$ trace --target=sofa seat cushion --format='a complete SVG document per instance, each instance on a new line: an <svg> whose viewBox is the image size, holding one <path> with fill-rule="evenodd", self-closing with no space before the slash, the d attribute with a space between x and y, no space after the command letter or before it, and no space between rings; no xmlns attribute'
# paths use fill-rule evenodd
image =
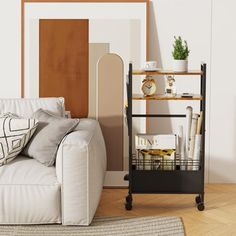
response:
<svg viewBox="0 0 236 236"><path fill-rule="evenodd" d="M37 161L23 156L20 156L8 164L0 167L0 220L1 224L32 224L61 223L60 185L57 180L55 167L46 167Z"/></svg>

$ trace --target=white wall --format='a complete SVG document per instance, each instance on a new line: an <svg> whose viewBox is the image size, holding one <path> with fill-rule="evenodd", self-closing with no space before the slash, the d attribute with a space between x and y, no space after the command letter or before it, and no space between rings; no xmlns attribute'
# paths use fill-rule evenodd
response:
<svg viewBox="0 0 236 236"><path fill-rule="evenodd" d="M188 40L191 49L190 62L190 68L197 68L201 60L208 62L208 87L207 91L208 95L208 110L207 115L211 118L207 126L207 170L209 167L209 174L207 179L211 182L236 182L236 144L236 128L235 124L236 114L236 80L234 71L236 50L236 33L234 29L236 20L236 0L231 0L154 0L151 2L150 41L150 58L158 60L159 65L166 67L171 67L171 47L173 39L173 35L181 35ZM0 20L1 32L0 43L0 74L1 78L0 97L20 97L20 0L2 0L0 3ZM178 85L179 91L183 84L190 90L196 91L198 88L197 82L192 83L186 78L185 81L180 81ZM165 106L159 107L158 111L175 111L175 105L165 104ZM163 87L163 82L159 80L159 87ZM168 123L174 126L173 122Z"/></svg>
<svg viewBox="0 0 236 236"><path fill-rule="evenodd" d="M208 63L208 79L210 79L211 31L211 0L157 0L153 0L150 5L150 36L149 40L150 48L150 60L157 60L159 68L160 67L172 69L172 53L174 37L179 35L186 39L191 50L189 58L189 69L199 70L201 61ZM185 112L186 106L190 105L194 108L194 112L199 112L199 102L169 101L150 102L150 113L163 113L184 114ZM168 133L172 132L177 133L179 124L185 125L185 119L167 119L161 118L157 119L151 118L149 122L152 130L159 133ZM176 79L177 92L179 93L186 92L199 93L200 83L199 77L193 76L178 76ZM165 81L163 77L157 77L158 89L158 93L163 93L164 91ZM207 124L206 157L206 169L208 169L209 151L209 133L208 124ZM207 82L208 90L210 85L209 81ZM206 170L206 181L208 178ZM207 115L209 119L209 109Z"/></svg>
<svg viewBox="0 0 236 236"><path fill-rule="evenodd" d="M20 85L21 81L21 66L20 62L21 56L21 13L20 0L4 0L6 1L0 0L0 27L1 31L0 38L0 85L1 83L0 90L0 98L6 98L21 97L21 89Z"/></svg>
<svg viewBox="0 0 236 236"><path fill-rule="evenodd" d="M212 8L212 53L211 94L211 122L210 129L211 133L210 146L210 153L209 180L212 182L236 182L236 76L235 72L236 62L235 55L236 57L236 33L235 29L236 17L236 0L214 0Z"/></svg>
<svg viewBox="0 0 236 236"><path fill-rule="evenodd" d="M202 59L208 64L207 82L207 122L206 159L207 181L211 182L236 183L236 127L235 123L236 117L236 79L234 71L235 66L236 44L236 34L235 27L236 17L235 13L236 9L236 0L201 0L197 1L193 0L153 0L151 6L150 55L151 59L157 60L160 66L167 67L171 67L171 45L173 41L173 35L182 35L189 43L191 53L189 58L190 64L190 68L197 68ZM158 112L175 111L181 107L176 104L165 103L164 106L159 105ZM182 80L177 86L178 91L182 87L190 89L195 92L198 88L197 83L193 83L193 87L185 81L185 86ZM176 127L175 122L171 121L167 122L167 126L163 126L163 120L158 123L151 124L162 128L158 130L164 132L170 124L174 130ZM159 78L159 87L163 87L163 83ZM152 111L157 110L153 104Z"/></svg>

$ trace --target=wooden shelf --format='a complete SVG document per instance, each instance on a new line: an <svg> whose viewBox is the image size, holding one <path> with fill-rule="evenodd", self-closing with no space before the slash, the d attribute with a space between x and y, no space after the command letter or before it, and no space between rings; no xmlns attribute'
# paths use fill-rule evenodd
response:
<svg viewBox="0 0 236 236"><path fill-rule="evenodd" d="M145 97L144 95L140 94L133 94L133 95L132 99L135 100L202 100L202 96L200 95L193 95L193 97L181 97L181 95L177 95L174 97L169 97L163 94L155 94L157 95L149 96Z"/></svg>
<svg viewBox="0 0 236 236"><path fill-rule="evenodd" d="M176 72L168 70L164 70L149 72L141 70L134 70L133 73L133 75L148 75L152 76L163 75L201 75L204 73L201 71L194 71L180 72Z"/></svg>

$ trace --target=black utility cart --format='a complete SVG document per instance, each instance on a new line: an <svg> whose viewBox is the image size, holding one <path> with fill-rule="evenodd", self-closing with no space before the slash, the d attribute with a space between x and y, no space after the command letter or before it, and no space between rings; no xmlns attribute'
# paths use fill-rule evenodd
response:
<svg viewBox="0 0 236 236"><path fill-rule="evenodd" d="M127 110L128 131L129 139L129 173L123 178L129 182L129 188L125 206L126 210L132 210L132 194L149 194L147 193L156 194L197 194L195 200L199 211L204 211L204 173L205 151L205 121L206 99L206 64L201 64L201 70L197 71L180 72L166 71L147 72L143 71L133 71L132 64L129 64L129 68L127 84L128 105ZM133 153L132 148L133 141L132 120L135 118L141 118L145 117L152 118L159 117L164 118L168 117L169 118L185 118L186 114L133 114L132 109L132 101L135 100L191 100L199 100L200 106L200 111L202 111L203 117L201 132L202 136L200 161L193 161L192 166L198 166L197 170L190 170L181 168L182 165L186 167L186 164L176 156L176 162L180 168L168 169L169 168L161 169L145 169L139 168L139 164L136 160L136 154ZM133 79L143 78L143 76L156 76L158 75L163 76L163 75L200 76L200 94L192 97L184 97L180 96L170 97L166 97L162 95L156 95L148 97L134 95L132 91L132 83Z"/></svg>

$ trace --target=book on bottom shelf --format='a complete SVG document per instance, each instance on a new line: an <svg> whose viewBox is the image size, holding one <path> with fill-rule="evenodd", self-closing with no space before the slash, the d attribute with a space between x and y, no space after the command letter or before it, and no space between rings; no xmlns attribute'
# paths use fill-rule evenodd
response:
<svg viewBox="0 0 236 236"><path fill-rule="evenodd" d="M136 159L136 163L135 168L141 170L171 170L175 169L176 143L176 134L137 134L135 137Z"/></svg>
<svg viewBox="0 0 236 236"><path fill-rule="evenodd" d="M153 149L164 150L171 149L175 149L176 147L176 135L174 134L137 134L135 137L135 148L140 150L141 149L148 149L146 150Z"/></svg>

